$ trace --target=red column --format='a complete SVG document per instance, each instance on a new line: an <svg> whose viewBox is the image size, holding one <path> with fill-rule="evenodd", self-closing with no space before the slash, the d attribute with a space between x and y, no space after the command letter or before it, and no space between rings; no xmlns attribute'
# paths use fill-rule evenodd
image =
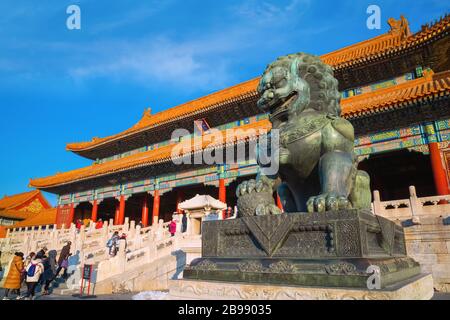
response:
<svg viewBox="0 0 450 320"><path fill-rule="evenodd" d="M93 202L92 212L91 219L94 222L98 221L97 220L98 206L96 198Z"/></svg>
<svg viewBox="0 0 450 320"><path fill-rule="evenodd" d="M225 180L224 178L220 178L219 181L219 200L224 203L226 203L226 191ZM222 217L224 220L225 216L225 210L223 210L222 213Z"/></svg>
<svg viewBox="0 0 450 320"><path fill-rule="evenodd" d="M124 223L125 215L125 197L122 195L120 198L119 209L118 224L121 225Z"/></svg>
<svg viewBox="0 0 450 320"><path fill-rule="evenodd" d="M71 203L70 208L70 210L68 220L68 225L65 227L70 227L70 224L73 223L75 211L75 208L73 203Z"/></svg>
<svg viewBox="0 0 450 320"><path fill-rule="evenodd" d="M276 203L278 208L283 212L284 212L283 206L281 200L280 196L279 195L277 191L276 196Z"/></svg>
<svg viewBox="0 0 450 320"><path fill-rule="evenodd" d="M153 209L152 216L153 217L152 224L154 224L158 223L159 216L160 200L159 190L155 190L154 193Z"/></svg>
<svg viewBox="0 0 450 320"><path fill-rule="evenodd" d="M440 155L439 147L437 142L432 142L428 144L429 147L431 164L434 178L435 186L438 195L446 195L450 193L449 191L448 184L445 171L442 164L441 153Z"/></svg>
<svg viewBox="0 0 450 320"><path fill-rule="evenodd" d="M148 199L148 195L149 194L145 193L144 198L142 204L142 219L141 217L142 225L145 227L147 227L148 223L148 205L147 203Z"/></svg>
<svg viewBox="0 0 450 320"><path fill-rule="evenodd" d="M119 223L119 214L120 210L119 203L116 203L115 215L114 220L114 225L120 224Z"/></svg>

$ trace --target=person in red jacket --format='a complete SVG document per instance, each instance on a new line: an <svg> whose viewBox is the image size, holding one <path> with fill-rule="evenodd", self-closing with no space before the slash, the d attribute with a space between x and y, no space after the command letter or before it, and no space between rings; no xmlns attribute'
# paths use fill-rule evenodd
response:
<svg viewBox="0 0 450 320"><path fill-rule="evenodd" d="M169 231L172 237L173 236L174 236L176 232L176 221L174 220L172 220L169 225Z"/></svg>
<svg viewBox="0 0 450 320"><path fill-rule="evenodd" d="M103 227L103 223L102 219L98 219L97 223L96 221L95 229L101 229Z"/></svg>

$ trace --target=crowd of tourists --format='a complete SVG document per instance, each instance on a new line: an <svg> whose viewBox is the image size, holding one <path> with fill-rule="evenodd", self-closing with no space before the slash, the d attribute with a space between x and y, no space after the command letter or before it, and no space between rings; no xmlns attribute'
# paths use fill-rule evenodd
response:
<svg viewBox="0 0 450 320"><path fill-rule="evenodd" d="M10 300L10 294L15 294L17 299L24 299L31 300L35 297L36 289L39 284L43 291L42 295L48 295L51 283L56 279L62 270L64 270L61 278L67 281L69 261L71 243L69 240L61 250L57 260L57 250L48 250L45 246L36 253L31 251L25 258L23 252L16 252L12 260L3 285L4 293L3 300ZM26 292L21 293L21 289L24 283L26 284Z"/></svg>
<svg viewBox="0 0 450 320"><path fill-rule="evenodd" d="M84 219L77 219L75 223L75 226L78 231L80 230L83 225L86 228L90 227L92 223L93 224L96 226L93 228L97 229L101 229L103 227L103 223L104 224L102 219L99 219L95 222L90 219L86 218Z"/></svg>

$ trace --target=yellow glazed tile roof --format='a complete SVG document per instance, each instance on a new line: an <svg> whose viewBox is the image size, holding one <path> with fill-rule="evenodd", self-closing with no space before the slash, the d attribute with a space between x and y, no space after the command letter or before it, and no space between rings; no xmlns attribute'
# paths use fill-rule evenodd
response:
<svg viewBox="0 0 450 320"><path fill-rule="evenodd" d="M76 151L88 149L109 141L135 133L143 129L147 129L168 122L183 118L223 104L225 104L251 97L256 95L256 88L260 78L256 78L217 92L197 99L157 113L152 116L149 111L146 111L140 121L135 125L129 129L118 134L103 138L93 138L93 140L88 142L74 143L67 144L66 149L72 151Z"/></svg>
<svg viewBox="0 0 450 320"><path fill-rule="evenodd" d="M0 210L0 217L2 218L18 220L23 220L28 218L31 216L35 215L35 213L27 212L29 211L10 210Z"/></svg>
<svg viewBox="0 0 450 320"><path fill-rule="evenodd" d="M42 211L22 221L16 223L10 227L7 228L10 228L28 227L30 226L51 225L56 223L57 212L57 208L51 208L43 210Z"/></svg>
<svg viewBox="0 0 450 320"><path fill-rule="evenodd" d="M86 179L91 177L105 175L138 167L165 162L171 160L172 149L175 145L168 145L156 149L138 153L133 155L99 164L95 164L82 168L58 174L48 177L35 179L30 181L30 185L40 188L44 188ZM254 123L241 126L237 129L246 130L254 129L255 136L259 134L265 130L268 131L272 128L269 120L265 119ZM213 144L207 139L210 135L205 135L201 145L192 145L189 152L203 149ZM244 135L240 137L236 137L236 140L244 140L250 136ZM222 133L223 137L227 137L225 129Z"/></svg>
<svg viewBox="0 0 450 320"><path fill-rule="evenodd" d="M336 70L383 56L395 52L404 50L419 45L440 34L448 30L450 26L450 16L446 16L430 27L426 27L422 30L411 36L407 21L402 16L400 20L391 19L387 20L392 29L387 33L368 40L357 43L321 56L322 60L326 63L330 65ZM92 141L67 144L66 149L75 152L85 150L93 149L102 144L125 137L143 130L201 112L217 106L257 95L256 89L259 81L258 77L200 98L152 115L148 112L145 112L141 120L134 126L120 133L110 136L102 138L93 137Z"/></svg>
<svg viewBox="0 0 450 320"><path fill-rule="evenodd" d="M33 190L31 191L13 195L11 196L5 196L1 199L0 200L0 210L10 209L15 208L23 204L41 193L39 190Z"/></svg>
<svg viewBox="0 0 450 320"><path fill-rule="evenodd" d="M342 115L347 118L350 118L364 114L372 113L389 110L398 106L404 103L414 102L425 97L440 95L446 95L450 94L450 71L434 74L430 71L425 71L424 77L405 82L401 84L348 98L342 100Z"/></svg>

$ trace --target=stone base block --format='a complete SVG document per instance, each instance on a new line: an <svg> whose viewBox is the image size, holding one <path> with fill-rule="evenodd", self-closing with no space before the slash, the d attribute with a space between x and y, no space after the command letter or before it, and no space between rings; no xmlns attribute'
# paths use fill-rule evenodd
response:
<svg viewBox="0 0 450 320"><path fill-rule="evenodd" d="M430 274L419 275L380 290L357 289L351 288L334 288L318 287L275 285L256 284L246 283L191 280L169 280L169 299L192 300L300 300L427 300L431 299L434 293L433 288L433 280Z"/></svg>

